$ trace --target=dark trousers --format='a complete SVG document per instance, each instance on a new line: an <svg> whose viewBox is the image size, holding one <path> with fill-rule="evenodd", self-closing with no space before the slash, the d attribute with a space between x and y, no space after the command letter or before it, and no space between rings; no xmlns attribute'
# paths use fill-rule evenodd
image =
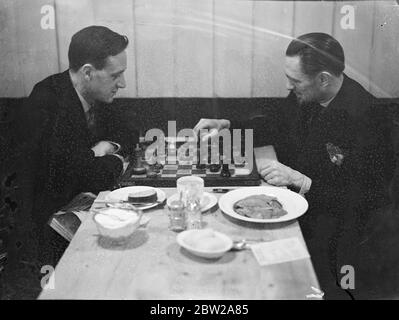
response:
<svg viewBox="0 0 399 320"><path fill-rule="evenodd" d="M325 293L325 299L390 299L399 296L399 212L392 209L391 205L364 214L354 213L344 219L339 215L323 215L315 216L311 214L300 220L302 230L321 288ZM348 274L346 265L354 268L354 288L346 288L341 282L346 282L344 277Z"/></svg>
<svg viewBox="0 0 399 320"><path fill-rule="evenodd" d="M2 287L0 292L2 299L36 299L42 290L41 285L41 279L49 272L42 268L47 265L55 268L59 260L67 247L69 243L62 237L47 225L39 227L30 224L30 230L23 235L16 230L17 234L12 237L9 247L9 256L1 279Z"/></svg>

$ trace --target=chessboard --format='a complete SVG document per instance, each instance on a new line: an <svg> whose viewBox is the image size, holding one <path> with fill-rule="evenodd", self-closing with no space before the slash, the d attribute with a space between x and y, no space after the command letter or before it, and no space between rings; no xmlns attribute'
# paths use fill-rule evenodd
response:
<svg viewBox="0 0 399 320"><path fill-rule="evenodd" d="M204 168L198 169L195 164L165 164L156 175L150 175L147 173L152 172L149 166L147 172L142 174L137 174L133 172L133 166L128 167L125 173L119 183L118 187L135 186L133 185L160 187L176 187L176 180L181 177L193 175L194 176L198 176L204 179L205 187L224 186L256 186L260 185L260 178L254 161L252 169L248 164L237 166L233 164L229 164L230 177L225 177L221 176L222 168L221 164L219 170L212 172L211 169L211 165L208 165Z"/></svg>
<svg viewBox="0 0 399 320"><path fill-rule="evenodd" d="M129 164L123 176L118 182L117 187L122 187L138 185L142 186L163 187L176 187L176 180L181 177L186 176L197 176L204 179L205 187L224 186L259 186L261 181L257 169L255 160L253 156L252 165L248 163L231 163L223 165L222 161L218 164L204 164L200 165L189 161L180 161L175 157L169 157L164 164L150 164L145 161L141 161L140 167L146 169L141 171L136 170L137 164L134 158Z"/></svg>

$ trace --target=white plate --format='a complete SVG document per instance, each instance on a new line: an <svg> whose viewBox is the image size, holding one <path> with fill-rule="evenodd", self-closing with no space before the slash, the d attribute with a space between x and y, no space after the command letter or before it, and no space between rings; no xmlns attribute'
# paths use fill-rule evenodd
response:
<svg viewBox="0 0 399 320"><path fill-rule="evenodd" d="M157 192L157 199L158 203L154 203L146 206L140 206L140 209L144 210L152 208L163 202L166 198L166 196L164 192L160 189L147 186L129 186L131 187L126 187L114 190L107 195L105 200L121 200L126 201L128 200L128 196L130 193L144 191L149 190L153 190Z"/></svg>
<svg viewBox="0 0 399 320"><path fill-rule="evenodd" d="M190 229L192 230L187 230L180 233L176 237L178 244L193 254L202 257L210 259L213 258L218 258L231 249L233 242L231 238L224 234L210 229ZM216 248L212 248L200 247L204 244L203 240L206 238L200 238L201 234L203 236L210 232L212 232L216 236L218 244ZM196 247L197 242L200 246Z"/></svg>
<svg viewBox="0 0 399 320"><path fill-rule="evenodd" d="M204 212L210 209L217 204L217 198L212 194L205 192L204 191L203 196L201 202L201 212ZM167 205L170 206L171 202L179 199L177 192L176 194L174 194L167 199Z"/></svg>
<svg viewBox="0 0 399 320"><path fill-rule="evenodd" d="M247 187L234 190L223 195L219 200L219 208L226 214L234 218L245 221L260 223L275 223L289 221L297 218L305 213L308 208L308 203L304 197L290 190L282 188L270 186L261 186L257 187ZM282 205L283 209L287 211L287 214L278 218L270 219L259 219L243 216L235 212L233 208L234 203L242 199L252 195L258 195L263 194L271 196L275 196Z"/></svg>

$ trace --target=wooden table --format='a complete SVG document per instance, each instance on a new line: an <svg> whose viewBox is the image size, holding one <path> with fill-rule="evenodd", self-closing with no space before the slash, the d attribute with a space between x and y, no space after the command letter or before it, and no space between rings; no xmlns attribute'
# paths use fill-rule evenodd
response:
<svg viewBox="0 0 399 320"><path fill-rule="evenodd" d="M168 220L167 211L166 207L145 212L151 219L147 226L138 230L129 244L117 247L111 245L98 236L96 225L90 216L83 222L53 273L55 288L43 290L38 299L214 299L306 299L306 295L313 292L311 287L319 287L310 258L268 266L260 266L250 250L228 253L218 260L208 260L193 256L178 245L176 241L176 233L168 230ZM305 244L297 221L281 224L255 224L234 220L224 214L216 207L216 211L204 213L203 217L207 226L227 234L234 239L250 238L272 240L296 237ZM173 188L165 188L166 195L170 196L177 190ZM257 155L257 162L265 156L265 151ZM107 193L102 191L97 199L103 198Z"/></svg>

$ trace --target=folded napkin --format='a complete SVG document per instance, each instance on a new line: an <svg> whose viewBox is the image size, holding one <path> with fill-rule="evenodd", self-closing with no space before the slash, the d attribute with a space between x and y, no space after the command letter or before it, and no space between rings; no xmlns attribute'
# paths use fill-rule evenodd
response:
<svg viewBox="0 0 399 320"><path fill-rule="evenodd" d="M295 238L290 238L278 240L251 245L251 249L255 256L258 262L262 266L276 264L308 258L310 256L307 250L303 244L298 240L300 239L293 237Z"/></svg>

